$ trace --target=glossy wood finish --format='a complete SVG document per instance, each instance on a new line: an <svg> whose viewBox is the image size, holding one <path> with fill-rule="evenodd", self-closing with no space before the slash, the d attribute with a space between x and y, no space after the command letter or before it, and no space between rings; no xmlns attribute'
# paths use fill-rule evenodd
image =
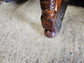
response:
<svg viewBox="0 0 84 63"><path fill-rule="evenodd" d="M62 0L40 0L42 12L41 20L43 28L46 30L44 31L46 36L52 38L50 37L54 37L56 34L55 26L56 20L57 17L59 12L60 6L62 2ZM57 6L57 11L55 11L55 9Z"/></svg>

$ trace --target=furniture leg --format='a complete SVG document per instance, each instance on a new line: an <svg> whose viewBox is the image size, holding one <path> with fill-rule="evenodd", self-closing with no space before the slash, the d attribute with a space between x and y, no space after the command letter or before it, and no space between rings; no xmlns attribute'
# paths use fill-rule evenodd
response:
<svg viewBox="0 0 84 63"><path fill-rule="evenodd" d="M60 6L62 2L62 0L40 0L41 8L42 10L42 14L41 19L42 25L45 30L44 32L46 36L51 38L55 36L56 35L56 31L55 26L56 21L59 11ZM57 7L57 10L54 9Z"/></svg>

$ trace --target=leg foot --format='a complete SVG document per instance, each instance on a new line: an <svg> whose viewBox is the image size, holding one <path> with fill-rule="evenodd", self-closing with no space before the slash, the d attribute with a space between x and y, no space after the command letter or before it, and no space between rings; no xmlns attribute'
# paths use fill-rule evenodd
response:
<svg viewBox="0 0 84 63"><path fill-rule="evenodd" d="M45 37L46 35L48 38L52 38L55 37L56 33L56 30L54 28L52 31L44 30Z"/></svg>
<svg viewBox="0 0 84 63"><path fill-rule="evenodd" d="M66 3L64 3L62 0L40 0L40 3L41 3L41 9L42 9L41 23L42 22L42 25L45 30L44 32L47 37L51 38L54 37L59 31L61 27L62 21L64 16L64 17L65 11L66 10ZM57 6L57 7L56 6ZM56 8L56 9L55 8Z"/></svg>

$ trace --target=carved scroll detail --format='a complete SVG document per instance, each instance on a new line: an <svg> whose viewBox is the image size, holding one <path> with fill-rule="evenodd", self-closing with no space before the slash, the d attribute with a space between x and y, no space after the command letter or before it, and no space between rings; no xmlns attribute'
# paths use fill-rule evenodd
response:
<svg viewBox="0 0 84 63"><path fill-rule="evenodd" d="M50 31L54 28L56 19L56 11L55 13L56 0L40 0L41 5L42 13L41 19L43 28L45 28L45 29Z"/></svg>

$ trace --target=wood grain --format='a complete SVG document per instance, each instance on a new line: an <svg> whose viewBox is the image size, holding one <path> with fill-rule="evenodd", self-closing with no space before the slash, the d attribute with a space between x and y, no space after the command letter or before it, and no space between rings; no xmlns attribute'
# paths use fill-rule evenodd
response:
<svg viewBox="0 0 84 63"><path fill-rule="evenodd" d="M48 32L45 33L45 34L48 34L45 36L52 37L53 32L54 32L54 37L56 32L55 29L56 18L57 18L62 1L62 0L57 0L57 1L56 0L40 0L40 3L41 3L41 9L42 9L41 23L42 22L42 25L45 30L45 31L47 30ZM57 11L55 11L56 5L57 5ZM52 32L52 31L54 31ZM49 33L50 32L50 33Z"/></svg>

